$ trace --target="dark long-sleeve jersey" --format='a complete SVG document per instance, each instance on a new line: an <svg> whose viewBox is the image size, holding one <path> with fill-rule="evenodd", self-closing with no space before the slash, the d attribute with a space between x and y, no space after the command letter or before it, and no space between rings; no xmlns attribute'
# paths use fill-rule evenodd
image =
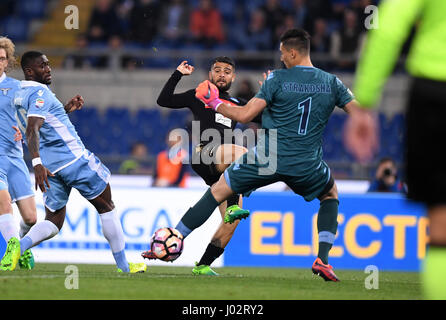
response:
<svg viewBox="0 0 446 320"><path fill-rule="evenodd" d="M233 131L236 126L237 122L226 117L219 113L214 111L211 107L203 105L205 104L195 97L195 88L181 93L174 93L176 87L183 75L176 69L164 86L157 100L158 105L172 109L187 108L191 110L194 116L194 120L200 122L200 143L206 144L210 142L209 140L202 140L202 132L208 129L215 129L219 131L221 139L221 143L225 143L224 129ZM228 92L220 92L219 96L226 104L233 105L243 105L247 102L230 96ZM253 122L260 122L261 118L259 114Z"/></svg>

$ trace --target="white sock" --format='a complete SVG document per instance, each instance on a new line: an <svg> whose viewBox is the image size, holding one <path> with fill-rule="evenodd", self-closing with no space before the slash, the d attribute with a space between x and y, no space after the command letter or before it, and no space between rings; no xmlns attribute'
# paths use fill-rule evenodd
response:
<svg viewBox="0 0 446 320"><path fill-rule="evenodd" d="M16 226L12 213L8 213L0 215L0 231L5 241L8 242L10 238L15 237L19 240L19 235Z"/></svg>
<svg viewBox="0 0 446 320"><path fill-rule="evenodd" d="M105 213L99 214L102 224L102 229L104 236L108 242L110 246L113 256L119 269L125 272L129 272L129 265L126 258L125 253L125 243L123 230L120 222L116 215L115 210Z"/></svg>
<svg viewBox="0 0 446 320"><path fill-rule="evenodd" d="M120 222L115 213L115 210L101 214L99 214L102 224L102 229L104 236L109 243L112 253L116 253L122 251L125 247L125 243L123 230Z"/></svg>
<svg viewBox="0 0 446 320"><path fill-rule="evenodd" d="M34 224L30 225L26 224L22 219L20 222L20 227L19 234L20 238L23 238L29 231Z"/></svg>
<svg viewBox="0 0 446 320"><path fill-rule="evenodd" d="M51 239L53 237L58 234L59 230L55 224L48 220L44 220L34 225L25 236L24 238L20 240L22 254L26 250L37 245L41 242L45 240Z"/></svg>

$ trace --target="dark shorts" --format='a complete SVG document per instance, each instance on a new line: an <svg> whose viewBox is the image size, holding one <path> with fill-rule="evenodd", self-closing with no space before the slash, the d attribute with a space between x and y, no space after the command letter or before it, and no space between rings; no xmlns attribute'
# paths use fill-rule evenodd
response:
<svg viewBox="0 0 446 320"><path fill-rule="evenodd" d="M406 118L406 130L405 167L408 190L408 197L413 200L423 202L429 206L441 204L446 204L446 168L443 154L444 150L446 134L446 82L440 82L429 80L416 78L411 82Z"/></svg>
<svg viewBox="0 0 446 320"><path fill-rule="evenodd" d="M300 176L296 176L284 174L280 174L276 172L266 173L260 169L266 167L257 162L249 164L247 160L251 153L256 151L251 150L245 154L224 171L224 175L226 182L235 193L242 194L246 196L256 189L277 182L282 181L292 190L297 194L302 196L307 201L311 201L316 198L325 194L335 185L328 166L323 160L315 169L306 171L304 175Z"/></svg>
<svg viewBox="0 0 446 320"><path fill-rule="evenodd" d="M206 184L210 186L217 182L221 176L221 172L218 172L215 166L216 160L216 152L217 148L222 144L219 143L212 143L204 144L200 144L196 146L193 155L191 168L205 181Z"/></svg>

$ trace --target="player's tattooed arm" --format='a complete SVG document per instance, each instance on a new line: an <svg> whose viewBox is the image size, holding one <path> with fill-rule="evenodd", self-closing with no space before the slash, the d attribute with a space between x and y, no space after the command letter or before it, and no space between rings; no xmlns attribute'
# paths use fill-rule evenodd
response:
<svg viewBox="0 0 446 320"><path fill-rule="evenodd" d="M26 135L28 148L30 155L32 159L40 159L40 155L39 151L40 145L40 136L39 131L44 122L44 119L39 117L28 117L28 121L26 129ZM35 188L39 187L42 192L46 191L45 183L48 187L50 187L48 180L48 176L54 176L51 172L40 163L35 165L33 163L35 179Z"/></svg>

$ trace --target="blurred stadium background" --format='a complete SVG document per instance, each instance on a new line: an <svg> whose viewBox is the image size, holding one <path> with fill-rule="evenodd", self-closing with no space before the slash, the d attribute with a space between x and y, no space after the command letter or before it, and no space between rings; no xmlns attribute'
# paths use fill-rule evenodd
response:
<svg viewBox="0 0 446 320"><path fill-rule="evenodd" d="M157 106L156 99L164 83L179 63L185 59L196 67L195 75L182 79L176 92L189 89L205 78L212 58L219 55L227 55L235 59L237 66L237 79L231 90L232 95L251 97L258 89L257 82L266 69L282 68L278 53L278 36L289 27L305 27L312 36L312 57L314 65L336 74L351 88L355 66L366 33L364 8L378 2L370 0L227 0L223 1L191 0L2 0L0 4L0 34L9 36L16 43L18 55L29 49L36 49L46 53L52 64L54 81L51 88L63 102L78 93L86 99L84 111L69 115L86 146L100 156L114 173L118 173L121 163L130 157L132 145L137 142L145 144L149 152L143 158L145 173L152 174L157 153L166 148L166 134L173 128L190 128L191 114L187 110L171 111ZM404 135L403 125L406 83L407 79L400 63L386 88L380 106L381 149L375 160L385 156L392 157L401 166ZM351 155L346 151L342 142L344 113L338 110L329 121L324 137L324 157L338 179L371 179L377 162L362 166L355 164ZM68 5L75 5L79 11L79 29L67 29L63 26L69 14L64 11ZM15 70L10 74L22 80L21 70ZM207 6L213 8L204 15Z"/></svg>
<svg viewBox="0 0 446 320"><path fill-rule="evenodd" d="M159 151L166 150L166 134L173 128L189 129L192 116L188 110L169 110L157 106L156 99L164 84L180 62L186 60L197 68L192 76L183 78L176 92L191 89L208 76L209 63L215 56L228 55L236 61L237 78L231 89L233 95L249 98L257 92L262 73L269 69L282 68L278 48L278 36L290 27L304 27L312 36L312 58L314 65L337 75L347 86L352 87L355 67L366 34L364 9L369 5L377 5L378 1L366 0L114 0L1 0L0 5L0 33L13 39L17 46L17 55L32 49L46 53L52 65L53 81L51 89L63 103L78 93L86 99L83 110L72 113L70 117L87 148L94 152L112 171L113 196L121 217L130 259L141 259L140 252L147 249L150 236L158 226L174 225L181 217L185 209L201 197L203 184L199 177L190 180L187 190L148 188ZM337 109L329 120L324 136L324 157L341 187L340 192L339 236L331 253L335 268L362 269L371 264L385 270L418 271L420 262L425 253L427 223L421 207L406 203L401 195L364 195L379 160L383 156L394 158L401 172L404 138L404 109L408 78L404 70L402 57L387 84L378 108L381 134L380 149L373 162L363 165L357 164L343 146L343 125L347 114ZM316 254L317 238L315 214L319 208L316 200L309 204L289 192L259 192L246 199L244 204L252 213L248 221L240 224L224 255L224 264L219 258L213 266L235 266L310 267ZM34 250L37 262L113 263L94 208L75 192L70 199L64 228L56 238L41 244ZM200 230L189 237L183 255L173 265L191 265L198 260L221 219L215 212L212 217ZM142 170L132 172L139 175L118 175L131 172L120 167L127 160L132 159L131 148L138 141L148 150L137 158ZM64 9L75 4L79 14L79 29L66 29L65 23L71 12ZM38 191L36 199L39 215L43 215L42 197ZM21 70L15 69L9 75L23 80ZM345 194L346 189L360 194L353 195Z"/></svg>

